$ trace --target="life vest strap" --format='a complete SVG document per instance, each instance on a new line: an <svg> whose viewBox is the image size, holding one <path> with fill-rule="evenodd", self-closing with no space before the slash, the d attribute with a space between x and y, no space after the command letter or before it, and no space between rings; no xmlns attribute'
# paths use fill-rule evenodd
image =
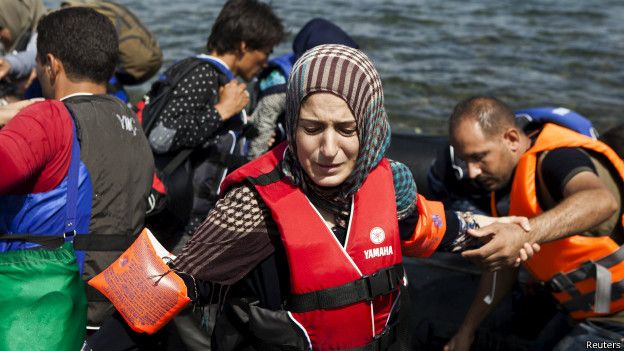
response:
<svg viewBox="0 0 624 351"><path fill-rule="evenodd" d="M590 293L579 295L566 302L562 302L560 305L563 309L569 313L579 311L592 311L592 303L597 304L595 303L596 297L596 292L590 292ZM610 298L609 303L612 301L616 301L622 298L624 293L624 279L614 283L610 285ZM609 313L608 309L607 311L598 312L601 313ZM593 310L596 310L595 305Z"/></svg>
<svg viewBox="0 0 624 351"><path fill-rule="evenodd" d="M399 263L393 266L381 269L370 275L366 275L351 282L338 286L326 289L314 291L308 293L291 295L287 303L287 309L298 313L322 309L330 309L348 305L363 301L372 301L375 297L387 294L398 289L402 283L404 275L403 265Z"/></svg>
<svg viewBox="0 0 624 351"><path fill-rule="evenodd" d="M621 246L619 249L608 255L594 262L590 261L585 261L578 269L565 273L559 273L556 275L547 283L549 288L553 292L567 291L566 286L569 286L569 283L576 283L589 278L594 277L595 270L593 269L594 264L607 268L612 267L621 262L624 261L624 246Z"/></svg>
<svg viewBox="0 0 624 351"><path fill-rule="evenodd" d="M21 241L39 244L47 248L56 248L61 246L66 240L66 238L73 237L69 239L73 242L74 249L86 251L125 251L135 239L131 236L120 234L88 234L84 235L80 234L77 235L70 233L56 235L15 234L7 235L0 235L0 241Z"/></svg>
<svg viewBox="0 0 624 351"><path fill-rule="evenodd" d="M271 171L267 173L261 175L257 177L249 177L247 178L252 184L261 186L265 186L274 183L278 181L282 178L282 168L280 163Z"/></svg>

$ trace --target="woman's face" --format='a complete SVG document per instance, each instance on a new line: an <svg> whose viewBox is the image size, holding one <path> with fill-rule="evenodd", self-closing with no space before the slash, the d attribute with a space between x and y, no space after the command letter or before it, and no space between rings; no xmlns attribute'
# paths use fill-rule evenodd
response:
<svg viewBox="0 0 624 351"><path fill-rule="evenodd" d="M356 121L350 109L344 100L330 93L315 93L306 98L299 111L299 117L295 134L298 160L305 172L316 185L323 187L335 187L344 182L354 169L359 151L359 142Z"/></svg>

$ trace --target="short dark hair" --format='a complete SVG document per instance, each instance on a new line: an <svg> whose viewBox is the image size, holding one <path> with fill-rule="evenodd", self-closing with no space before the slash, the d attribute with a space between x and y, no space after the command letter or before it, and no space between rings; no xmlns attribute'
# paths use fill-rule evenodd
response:
<svg viewBox="0 0 624 351"><path fill-rule="evenodd" d="M66 7L49 13L40 20L37 29L38 34L37 45L37 59L42 63L47 63L46 54L52 54L61 61L68 77L72 80L88 80L97 83L106 83L112 76L119 58L118 39L114 26L108 18L92 9L83 7Z"/></svg>
<svg viewBox="0 0 624 351"><path fill-rule="evenodd" d="M450 118L449 125L449 133L452 134L462 121L469 119L476 120L486 136L491 136L502 131L507 128L515 126L515 116L510 107L500 100L494 97L488 96L474 96L460 102L455 106Z"/></svg>
<svg viewBox="0 0 624 351"><path fill-rule="evenodd" d="M251 50L270 49L279 43L284 37L284 30L281 21L274 13L269 5L255 0L230 0L226 2L212 27L207 44L207 49L209 52L214 50L217 54L236 53L240 50L239 46L241 42L245 42L247 48Z"/></svg>

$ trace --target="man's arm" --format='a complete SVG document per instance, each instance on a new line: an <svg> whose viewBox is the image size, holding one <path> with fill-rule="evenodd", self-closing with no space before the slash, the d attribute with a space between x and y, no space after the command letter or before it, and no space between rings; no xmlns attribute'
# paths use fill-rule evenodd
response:
<svg viewBox="0 0 624 351"><path fill-rule="evenodd" d="M48 100L26 107L20 112L4 127L0 131L0 195L34 193L48 191L57 186L66 175L71 157L71 147L72 135L71 120L67 110L60 101Z"/></svg>
<svg viewBox="0 0 624 351"><path fill-rule="evenodd" d="M518 271L517 269L505 269L495 273L489 272L484 272L481 277L478 289L474 299L458 331L444 347L444 351L469 351L474 338L475 333L481 323L498 304L502 299L511 289L516 279Z"/></svg>
<svg viewBox="0 0 624 351"><path fill-rule="evenodd" d="M480 237L491 237L490 242L479 249L463 252L463 257L479 259L492 270L497 270L504 266L514 265L519 251L523 246L525 242L544 243L585 231L605 221L617 210L618 206L614 197L595 173L588 171L584 171L573 176L563 188L563 200L557 205L530 220L532 231L524 232L516 226L498 223L487 227L475 230L471 230L471 234Z"/></svg>

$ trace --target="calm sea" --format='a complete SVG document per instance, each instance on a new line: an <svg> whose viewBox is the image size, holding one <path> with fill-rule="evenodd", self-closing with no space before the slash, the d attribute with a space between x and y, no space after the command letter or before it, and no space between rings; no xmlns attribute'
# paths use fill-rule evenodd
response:
<svg viewBox="0 0 624 351"><path fill-rule="evenodd" d="M275 55L290 51L292 38L306 21L314 17L323 17L335 22L348 32L373 59L382 77L389 116L396 128L406 128L425 133L445 134L447 118L457 100L477 94L497 95L514 108L537 106L564 106L589 117L600 132L622 120L624 92L624 2L620 0L589 1L581 0L533 0L523 1L483 0L472 2L460 0L409 0L389 1L369 0L347 1L317 0L272 1L290 34L287 41L276 48ZM223 2L210 0L116 0L134 11L157 36L164 52L165 65L189 55L202 51L212 24ZM135 95L147 90L149 85L133 88ZM53 7L59 2L45 1Z"/></svg>

